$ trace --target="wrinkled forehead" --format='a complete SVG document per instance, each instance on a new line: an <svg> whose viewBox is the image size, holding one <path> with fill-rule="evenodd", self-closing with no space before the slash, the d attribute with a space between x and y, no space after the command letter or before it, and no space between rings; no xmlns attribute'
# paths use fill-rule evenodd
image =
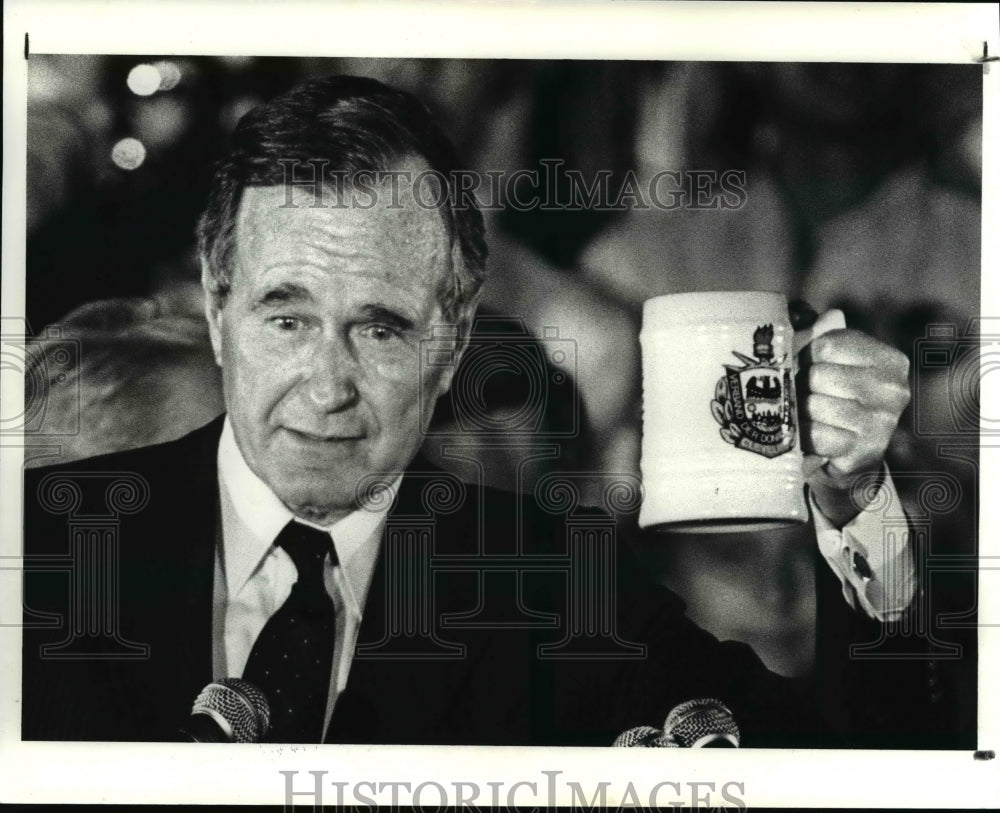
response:
<svg viewBox="0 0 1000 813"><path fill-rule="evenodd" d="M244 192L237 219L237 250L239 255L266 253L270 255L289 251L327 253L340 257L377 258L393 266L407 267L414 271L451 273L454 251L458 247L449 229L444 199L446 192L440 180L421 162L414 159L400 164L391 170L340 177L329 183L311 183L311 167L306 166L294 184L247 188Z"/></svg>

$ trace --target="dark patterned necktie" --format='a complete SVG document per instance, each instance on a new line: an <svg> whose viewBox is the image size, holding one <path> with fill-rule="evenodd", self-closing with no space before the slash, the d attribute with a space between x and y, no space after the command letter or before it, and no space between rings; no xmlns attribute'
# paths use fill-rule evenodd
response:
<svg viewBox="0 0 1000 813"><path fill-rule="evenodd" d="M271 707L271 731L264 741L290 743L321 743L332 664L335 633L335 611L333 602L324 585L324 561L329 554L333 565L338 563L329 534L291 520L274 542L289 554L298 571L298 577L287 600L268 620L256 639L242 677L257 686L266 694Z"/></svg>

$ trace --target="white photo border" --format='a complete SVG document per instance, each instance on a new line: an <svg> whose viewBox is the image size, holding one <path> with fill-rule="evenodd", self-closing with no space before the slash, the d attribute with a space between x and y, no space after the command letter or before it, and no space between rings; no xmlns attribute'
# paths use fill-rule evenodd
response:
<svg viewBox="0 0 1000 813"><path fill-rule="evenodd" d="M658 59L684 60L972 63L999 53L998 4L599 2L507 3L407 2L341 3L300 0L241 2L10 0L4 6L3 316L24 315L26 46L34 53L166 54ZM742 782L741 800L748 806L898 807L987 807L996 803L1000 786L1000 759L974 759L972 752L721 750L699 752L613 749L382 747L342 746L209 746L191 748L160 744L21 743L19 738L20 630L0 626L0 799L6 802L58 802L282 804L286 780L278 771L297 771L296 790L308 790L311 771L325 771L324 781L436 781L449 789L457 782L536 782L537 796L523 787L517 803L546 805L544 772L560 771L559 782L594 787L596 778L609 781L608 803L616 805L627 782L646 788L662 782ZM984 62L982 223L999 223L1000 64ZM0 458L0 530L5 558L19 551L22 451L5 441ZM982 230L982 315L1000 314L1000 253L994 229ZM980 627L979 687L1000 687L1000 627ZM995 690L979 691L979 749L1000 751L1000 704ZM1000 557L1000 525L996 500L981 504L981 556ZM981 457L981 494L1000 494L1000 447L986 444ZM980 590L980 617L1000 618L1000 591ZM0 621L20 616L19 595L1 591ZM982 402L1000 403L997 375L983 377ZM15 409L22 392L4 386L4 410ZM329 784L325 804L337 801ZM305 794L296 803L312 804Z"/></svg>

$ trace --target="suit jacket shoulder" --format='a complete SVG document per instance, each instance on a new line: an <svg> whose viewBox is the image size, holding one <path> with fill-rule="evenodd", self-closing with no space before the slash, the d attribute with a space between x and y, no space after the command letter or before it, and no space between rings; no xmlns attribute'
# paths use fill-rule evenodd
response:
<svg viewBox="0 0 1000 813"><path fill-rule="evenodd" d="M169 739L185 716L197 691L211 679L211 604L217 509L216 452L221 424L221 418L173 442L25 471L24 484L24 602L22 739L95 739L118 740Z"/></svg>

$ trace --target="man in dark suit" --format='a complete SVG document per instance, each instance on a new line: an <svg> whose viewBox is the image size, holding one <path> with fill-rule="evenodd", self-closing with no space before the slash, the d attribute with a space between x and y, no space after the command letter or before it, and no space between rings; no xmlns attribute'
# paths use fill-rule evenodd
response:
<svg viewBox="0 0 1000 813"><path fill-rule="evenodd" d="M672 706L694 697L717 696L731 708L748 744L878 744L921 727L924 686L904 664L851 661L846 644L870 642L905 613L913 597L912 563L905 549L871 563L855 557L847 572L824 573L821 593L836 598L821 618L820 639L832 648L817 682L786 681L768 672L747 646L720 643L685 619L679 600L641 578L608 514L462 483L416 458L434 402L447 390L464 349L486 267L481 215L455 185L457 157L431 116L415 99L370 80L338 77L307 84L244 116L220 167L199 230L207 315L216 360L222 370L227 415L173 443L28 472L25 482L26 594L23 739L172 740L198 690L215 677L240 675L262 688L271 705L273 741L308 742L609 744L626 727L661 722ZM815 341L804 400L804 447L830 461L809 479L814 511L838 541L858 519L849 486L865 474L892 498L881 458L908 396L905 358L869 338L843 330Z"/></svg>

